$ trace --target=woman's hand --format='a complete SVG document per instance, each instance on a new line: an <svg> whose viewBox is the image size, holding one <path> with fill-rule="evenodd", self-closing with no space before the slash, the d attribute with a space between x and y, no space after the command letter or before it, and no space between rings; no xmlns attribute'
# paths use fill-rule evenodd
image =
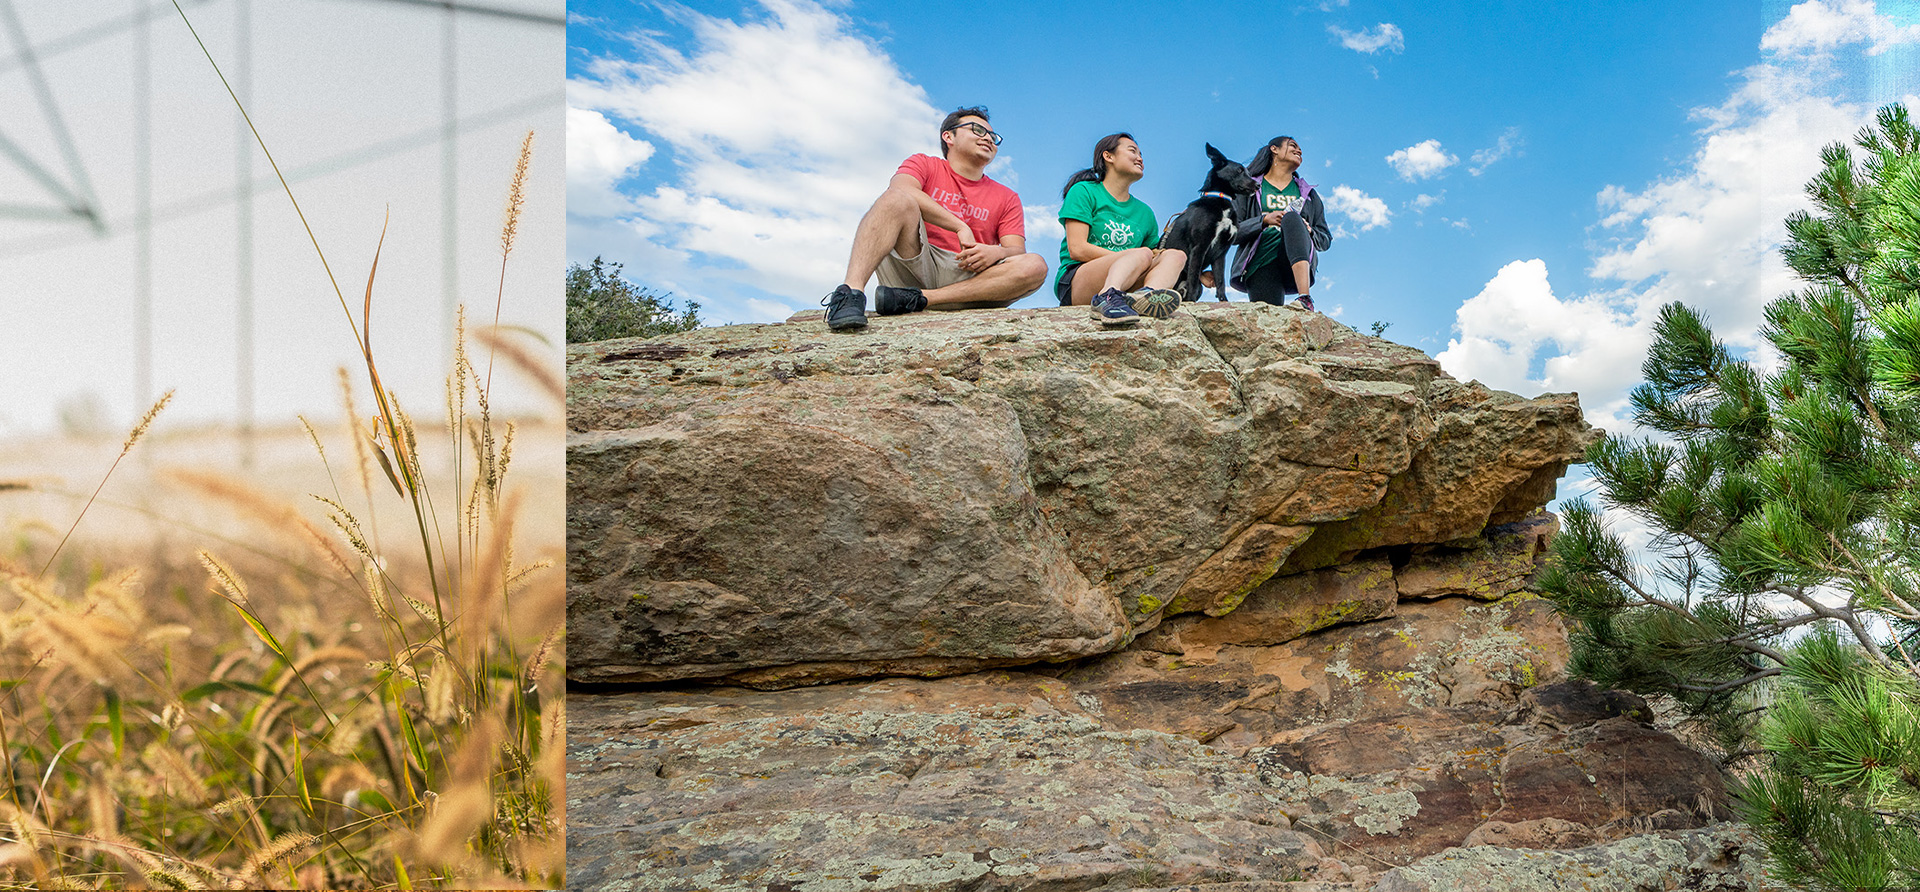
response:
<svg viewBox="0 0 1920 892"><path fill-rule="evenodd" d="M1277 227L1281 225L1286 213L1285 211L1277 210L1269 211L1262 215L1262 220L1265 225L1271 227Z"/></svg>

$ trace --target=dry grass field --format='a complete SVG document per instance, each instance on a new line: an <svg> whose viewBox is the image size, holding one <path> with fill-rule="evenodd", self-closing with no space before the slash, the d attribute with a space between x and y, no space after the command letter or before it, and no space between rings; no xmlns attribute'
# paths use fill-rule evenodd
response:
<svg viewBox="0 0 1920 892"><path fill-rule="evenodd" d="M443 405L401 407L382 380L368 327L376 300L377 255L351 305L332 268L327 273L362 362L340 370L341 403L252 438L250 463L233 432L169 428L164 396L125 437L0 443L0 748L0 888L557 888L564 883L563 446L557 350L514 330L493 333L497 306L457 337ZM488 409L493 386L510 381L545 397L543 418L506 419ZM503 290L534 137L528 132L507 196L499 268ZM438 345L388 339L392 350L438 349Z"/></svg>
<svg viewBox="0 0 1920 892"><path fill-rule="evenodd" d="M432 502L416 517L407 473L389 478L361 420L359 450L337 410L331 422L257 432L248 469L232 431L170 431L162 424L134 444L63 546L58 545L124 447L124 440L53 438L0 443L0 731L11 775L0 794L0 886L27 888L411 888L556 887L563 881L562 436L556 420L490 419L491 445L476 416L414 428L418 488ZM506 471L489 484L487 449Z"/></svg>

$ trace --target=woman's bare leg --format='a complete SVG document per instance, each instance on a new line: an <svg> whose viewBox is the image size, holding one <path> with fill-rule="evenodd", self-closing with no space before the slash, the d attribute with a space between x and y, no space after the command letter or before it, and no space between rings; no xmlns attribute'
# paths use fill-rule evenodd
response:
<svg viewBox="0 0 1920 892"><path fill-rule="evenodd" d="M1175 249L1169 249L1162 252L1144 277L1144 283L1146 287L1157 289L1171 288L1184 273L1186 258L1185 252Z"/></svg>
<svg viewBox="0 0 1920 892"><path fill-rule="evenodd" d="M1089 305L1094 296L1109 287L1124 291L1130 290L1141 278L1151 258L1151 249L1137 248L1105 255L1083 264L1074 275L1070 293L1073 305Z"/></svg>

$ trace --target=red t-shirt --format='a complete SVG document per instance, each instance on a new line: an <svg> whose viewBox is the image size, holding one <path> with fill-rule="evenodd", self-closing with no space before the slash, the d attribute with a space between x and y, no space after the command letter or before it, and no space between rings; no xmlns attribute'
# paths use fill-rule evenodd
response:
<svg viewBox="0 0 1920 892"><path fill-rule="evenodd" d="M1004 235L1024 236L1024 216L1020 200L1014 191L983 174L978 180L968 180L957 175L945 159L924 154L914 154L901 164L896 173L909 175L919 182L922 191L967 223L979 243L998 245ZM927 225L927 239L929 243L952 252L960 251L960 241L954 233L934 225Z"/></svg>

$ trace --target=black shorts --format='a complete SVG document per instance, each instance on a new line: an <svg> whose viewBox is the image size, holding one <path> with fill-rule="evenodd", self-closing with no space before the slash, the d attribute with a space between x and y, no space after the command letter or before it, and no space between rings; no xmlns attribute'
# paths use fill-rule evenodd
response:
<svg viewBox="0 0 1920 892"><path fill-rule="evenodd" d="M1075 263L1064 270L1056 283L1055 292L1061 306L1072 306L1071 291L1072 281L1077 272L1084 264Z"/></svg>

